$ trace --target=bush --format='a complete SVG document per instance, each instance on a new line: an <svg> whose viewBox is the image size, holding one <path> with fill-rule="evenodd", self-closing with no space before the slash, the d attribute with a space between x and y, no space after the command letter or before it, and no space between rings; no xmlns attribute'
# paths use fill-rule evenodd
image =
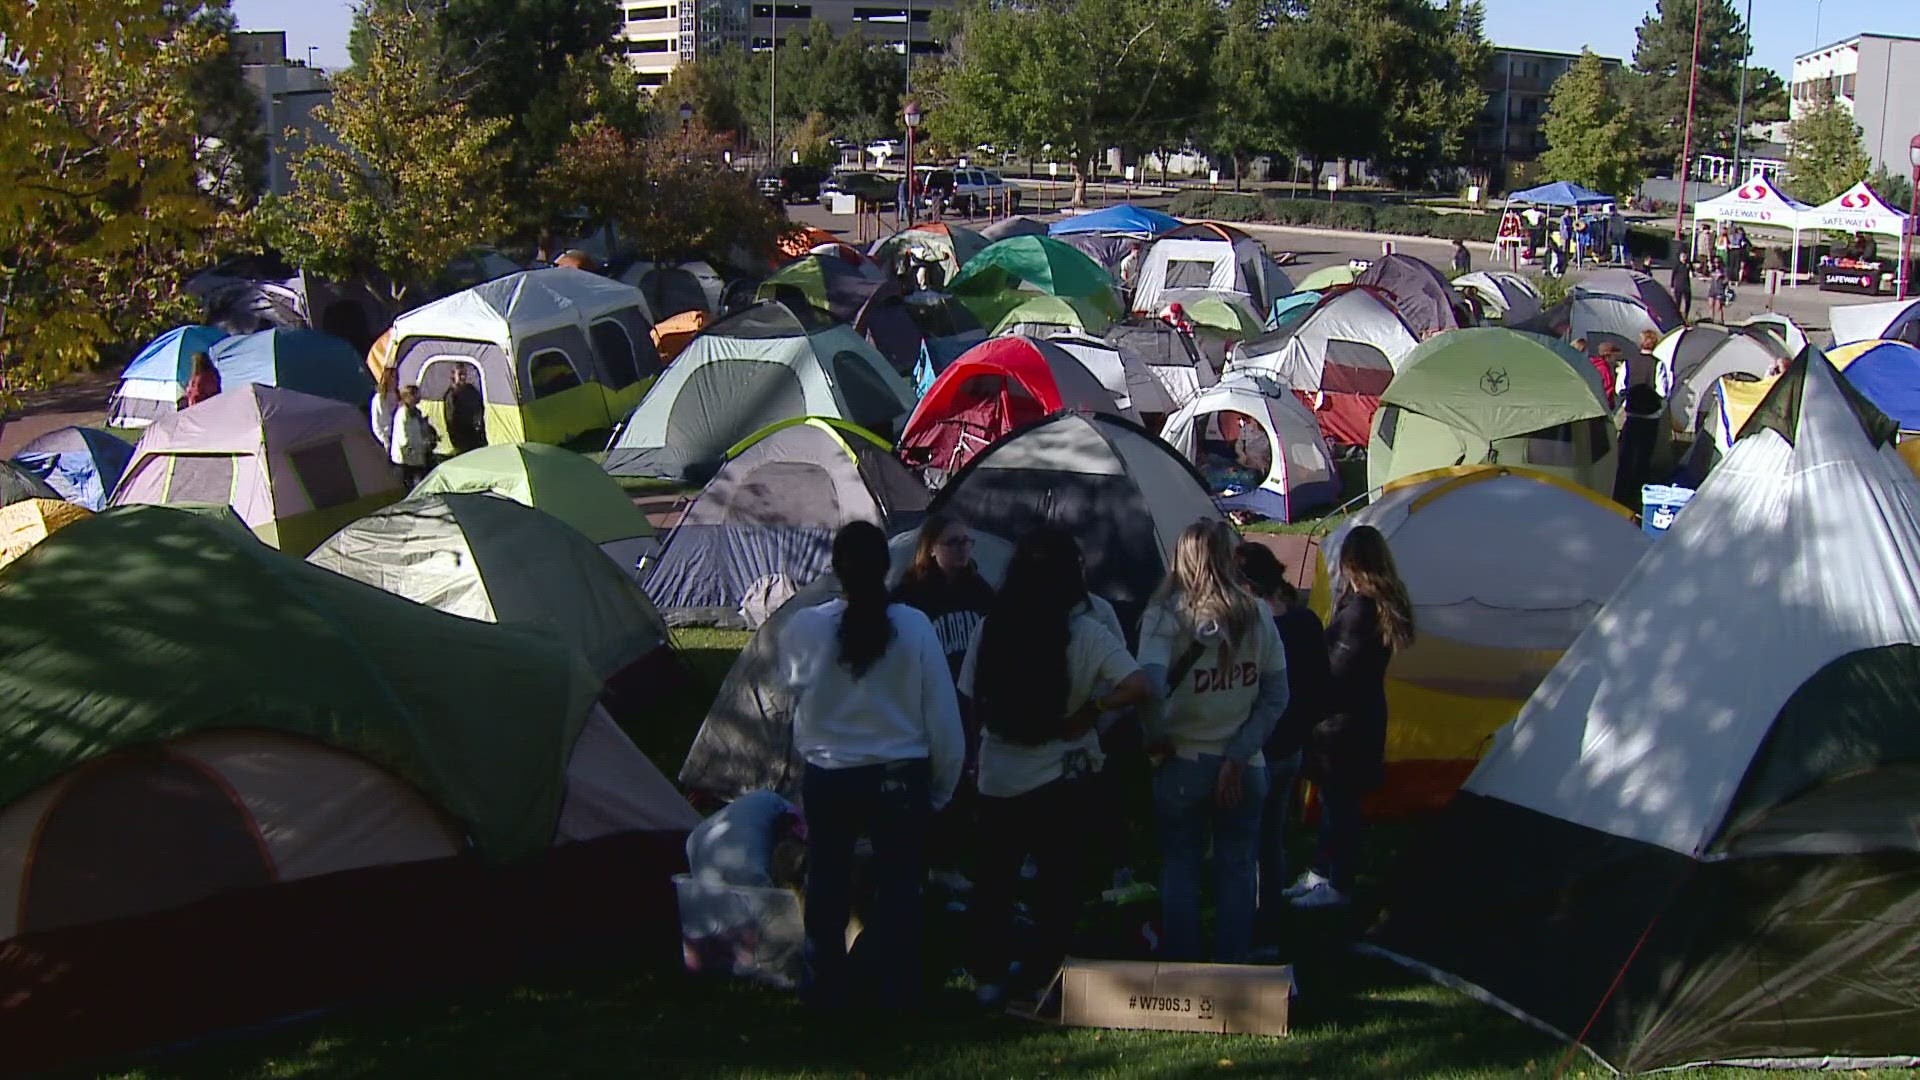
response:
<svg viewBox="0 0 1920 1080"><path fill-rule="evenodd" d="M1420 206L1372 204L1358 201L1264 198L1244 193L1225 193L1209 190L1188 190L1176 196L1170 209L1177 216L1239 222L1305 226L1409 236L1493 242L1498 232L1498 215L1458 213L1442 214Z"/></svg>
<svg viewBox="0 0 1920 1080"><path fill-rule="evenodd" d="M1262 221L1263 201L1259 195L1242 193L1222 192L1209 189L1188 189L1177 194L1170 207L1170 212L1179 217L1231 221Z"/></svg>
<svg viewBox="0 0 1920 1080"><path fill-rule="evenodd" d="M1672 254L1672 237L1669 231L1644 225L1631 225L1628 232L1627 245L1629 257L1635 259L1645 256L1664 262L1670 259Z"/></svg>

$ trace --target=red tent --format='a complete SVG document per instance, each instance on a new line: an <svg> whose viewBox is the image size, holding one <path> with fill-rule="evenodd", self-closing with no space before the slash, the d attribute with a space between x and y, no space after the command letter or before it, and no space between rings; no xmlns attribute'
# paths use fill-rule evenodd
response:
<svg viewBox="0 0 1920 1080"><path fill-rule="evenodd" d="M915 468L934 468L951 476L965 461L1015 428L1063 409L1118 414L1113 394L1072 355L1047 341L1017 336L990 339L962 354L943 370L920 401L908 421L899 444L902 458Z"/></svg>

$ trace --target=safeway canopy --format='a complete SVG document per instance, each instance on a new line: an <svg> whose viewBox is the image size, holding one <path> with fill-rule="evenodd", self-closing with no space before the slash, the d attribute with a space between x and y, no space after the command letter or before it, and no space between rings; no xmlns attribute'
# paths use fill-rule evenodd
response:
<svg viewBox="0 0 1920 1080"><path fill-rule="evenodd" d="M1802 222L1809 227L1847 232L1899 236L1907 230L1908 214L1887 204L1864 180L1831 201L1807 212Z"/></svg>
<svg viewBox="0 0 1920 1080"><path fill-rule="evenodd" d="M1803 218L1813 209L1785 195L1765 177L1760 177L1720 196L1696 205L1695 218L1769 225L1798 232L1814 223Z"/></svg>

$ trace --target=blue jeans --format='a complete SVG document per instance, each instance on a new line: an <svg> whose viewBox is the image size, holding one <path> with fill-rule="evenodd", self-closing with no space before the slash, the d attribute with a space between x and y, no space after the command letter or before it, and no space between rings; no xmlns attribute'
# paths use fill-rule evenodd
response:
<svg viewBox="0 0 1920 1080"><path fill-rule="evenodd" d="M1285 846L1288 818L1301 767L1301 755L1297 752L1282 759L1268 758L1269 788L1263 811L1259 855L1259 916L1263 923L1272 922L1287 905L1281 894L1290 884Z"/></svg>
<svg viewBox="0 0 1920 1080"><path fill-rule="evenodd" d="M1362 792L1353 786L1334 779L1319 784L1320 810L1319 839L1313 869L1330 880L1334 888L1350 895L1355 881L1357 857L1362 825Z"/></svg>
<svg viewBox="0 0 1920 1080"><path fill-rule="evenodd" d="M1206 754L1197 760L1170 759L1156 769L1152 784L1163 859L1161 890L1165 937L1160 952L1170 960L1201 960L1203 955L1200 909L1200 881L1203 863L1211 843L1216 896L1215 962L1244 963L1251 952L1257 889L1257 856L1263 807L1267 797L1268 779L1265 767L1249 767L1244 771L1242 800L1232 810L1216 806L1214 794L1222 758Z"/></svg>
<svg viewBox="0 0 1920 1080"><path fill-rule="evenodd" d="M922 890L926 872L925 849L930 817L930 767L925 758L841 769L824 769L808 764L801 784L808 832L808 863L805 887L805 934L803 993L809 1004L832 1008L849 1005L851 991L845 935L851 914L855 842L863 835L872 840L873 856L869 869L875 895L871 918L863 932L862 954L886 959L874 997L891 1008L911 1009L919 997L923 927Z"/></svg>

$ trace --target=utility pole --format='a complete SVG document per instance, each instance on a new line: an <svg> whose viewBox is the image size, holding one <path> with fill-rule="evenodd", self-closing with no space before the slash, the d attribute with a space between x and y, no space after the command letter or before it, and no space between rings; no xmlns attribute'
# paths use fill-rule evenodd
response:
<svg viewBox="0 0 1920 1080"><path fill-rule="evenodd" d="M911 78L913 35L913 11L912 0L906 0L903 50L905 54L905 76L903 97L911 98Z"/></svg>
<svg viewBox="0 0 1920 1080"><path fill-rule="evenodd" d="M1736 114L1736 125L1733 164L1733 183L1737 186L1744 182L1742 171L1742 146L1744 131L1744 107L1752 50L1752 0L1747 0L1745 34L1745 44Z"/></svg>
<svg viewBox="0 0 1920 1080"><path fill-rule="evenodd" d="M775 116L775 104L778 34L778 2L776 1L769 5L771 15L771 24L769 54L769 135L768 152L769 158L768 169L769 173L776 173L778 169L777 160L777 132Z"/></svg>
<svg viewBox="0 0 1920 1080"><path fill-rule="evenodd" d="M1676 245L1685 238L1686 197L1691 163L1691 133L1697 88L1698 63L1702 21L1703 0L1696 0L1696 18L1690 72L1688 101L1683 138L1683 151L1680 166L1680 185L1675 227Z"/></svg>

